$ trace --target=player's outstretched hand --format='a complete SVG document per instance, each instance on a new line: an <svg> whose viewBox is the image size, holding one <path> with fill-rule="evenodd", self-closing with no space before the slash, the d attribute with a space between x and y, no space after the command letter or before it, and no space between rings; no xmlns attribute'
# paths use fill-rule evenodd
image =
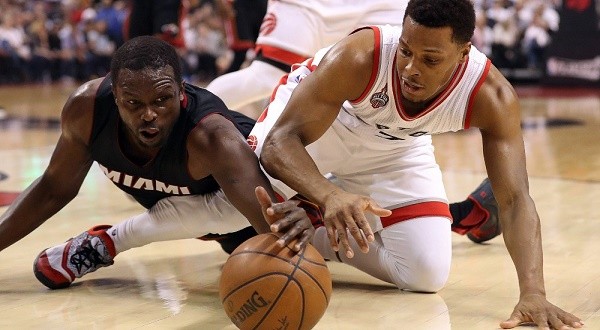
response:
<svg viewBox="0 0 600 330"><path fill-rule="evenodd" d="M533 294L522 296L508 320L500 323L500 326L504 329L509 329L514 328L520 325L529 324L535 324L540 329L554 329L558 330L580 328L583 326L583 322L577 317L572 314L565 311L547 301L545 295Z"/></svg>
<svg viewBox="0 0 600 330"><path fill-rule="evenodd" d="M292 249L297 252L301 251L312 240L315 230L305 210L298 206L299 201L290 200L279 203L273 203L266 190L262 186L255 187L256 196L262 208L263 215L265 219L270 225L271 231L283 234L277 242L282 247L294 242Z"/></svg>
<svg viewBox="0 0 600 330"><path fill-rule="evenodd" d="M331 245L335 251L339 251L339 244L341 244L348 258L352 258L354 254L349 241L349 234L355 239L362 252L365 253L369 251L369 242L374 241L374 235L365 215L368 212L380 217L391 216L391 211L381 207L372 199L368 197L349 193L342 190L338 190L330 195L323 206L325 210L324 222Z"/></svg>

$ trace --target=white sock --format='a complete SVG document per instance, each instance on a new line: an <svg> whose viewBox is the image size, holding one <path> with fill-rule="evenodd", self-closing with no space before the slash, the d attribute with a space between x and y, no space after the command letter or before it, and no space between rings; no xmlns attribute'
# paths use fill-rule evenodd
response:
<svg viewBox="0 0 600 330"><path fill-rule="evenodd" d="M140 247L153 242L201 237L203 233L188 229L179 221L156 221L147 212L133 217L115 225L107 230L107 232L114 242L116 253L120 253L128 250L132 248Z"/></svg>

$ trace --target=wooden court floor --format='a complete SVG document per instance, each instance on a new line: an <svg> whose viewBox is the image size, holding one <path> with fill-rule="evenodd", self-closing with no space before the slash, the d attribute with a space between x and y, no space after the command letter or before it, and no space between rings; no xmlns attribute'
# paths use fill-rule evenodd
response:
<svg viewBox="0 0 600 330"><path fill-rule="evenodd" d="M119 254L114 265L86 276L67 289L50 291L36 280L32 271L33 260L42 249L63 241L96 224L111 224L141 212L141 208L124 196L94 166L75 200L29 236L0 253L0 329L235 329L221 308L218 296L218 282L220 269L227 257L216 243L191 240L155 243ZM549 300L584 319L587 329L600 329L600 152L600 90L545 90L529 86L518 90L522 97L524 134L530 179L530 189L542 221L546 287ZM472 244L466 237L453 235L453 265L447 286L437 294L420 294L401 292L388 285L341 264L330 263L334 289L329 308L315 329L432 329L436 330L497 329L500 322L509 316L518 298L516 274L501 237L483 245ZM0 116L0 196L21 191L44 170L59 134L58 117L62 104L75 86L54 85L50 86L0 86L0 104L5 110ZM478 131L470 130L465 132L435 136L435 143L448 194L452 201L462 200L485 176Z"/></svg>

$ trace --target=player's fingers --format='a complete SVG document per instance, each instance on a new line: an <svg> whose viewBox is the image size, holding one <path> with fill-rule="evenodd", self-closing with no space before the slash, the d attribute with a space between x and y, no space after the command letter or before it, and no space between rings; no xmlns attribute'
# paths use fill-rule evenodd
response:
<svg viewBox="0 0 600 330"><path fill-rule="evenodd" d="M305 221L306 219L304 212L301 208L290 213L283 218L275 222L271 226L271 230L277 232L285 232L283 237L287 238L286 243L302 235L305 230L312 229L314 232L314 229L310 221Z"/></svg>
<svg viewBox="0 0 600 330"><path fill-rule="evenodd" d="M367 210L372 213L380 217L386 217L391 215L392 211L386 209L381 207L373 200L370 200L367 206Z"/></svg>
<svg viewBox="0 0 600 330"><path fill-rule="evenodd" d="M291 209L293 210L280 214L285 216L282 218L272 223L270 226L271 231L276 232L280 232L288 229L292 226L298 224L303 228L307 228L310 222L307 218L306 213L302 208L295 207ZM279 210L276 212L280 213Z"/></svg>
<svg viewBox="0 0 600 330"><path fill-rule="evenodd" d="M361 235L361 240L363 236L363 234L366 239L365 245L367 246L366 250L363 249L363 252L368 252L368 246L368 242L373 242L375 239L374 234L368 221L364 213L365 212L359 211L361 212L356 212L353 216L356 223L362 232ZM357 242L359 242L358 239ZM362 250L362 245L361 248Z"/></svg>
<svg viewBox="0 0 600 330"><path fill-rule="evenodd" d="M523 321L523 320L517 312L513 312L513 313L510 318L500 323L500 327L504 329L511 329L516 327L520 325Z"/></svg>
<svg viewBox="0 0 600 330"><path fill-rule="evenodd" d="M351 258L353 258L354 254L354 253L351 247L350 242L348 238L348 231L344 228L342 228L337 230L337 234L338 236L339 242L342 246L343 250L345 251L346 257Z"/></svg>
<svg viewBox="0 0 600 330"><path fill-rule="evenodd" d="M301 251L302 250L309 244L312 239L314 235L314 228L310 227L312 228L304 230L301 237L298 242L294 245L293 250L297 252Z"/></svg>
<svg viewBox="0 0 600 330"><path fill-rule="evenodd" d="M337 252L338 250L339 252L339 247L338 242L336 228L334 227L332 223L334 221L324 221L325 226L328 238L329 238L330 244L333 250Z"/></svg>
<svg viewBox="0 0 600 330"><path fill-rule="evenodd" d="M293 241L302 233L303 229L296 227L292 227L284 233L277 241L278 245L282 247L286 246L287 245Z"/></svg>
<svg viewBox="0 0 600 330"><path fill-rule="evenodd" d="M301 201L292 200L288 200L286 201L277 203L273 203L270 207L269 214L271 215L280 214L284 214L288 212L299 210L305 211L303 209L298 207L299 202Z"/></svg>
<svg viewBox="0 0 600 330"><path fill-rule="evenodd" d="M532 320L538 327L538 329L544 330L548 330L550 329L547 315L544 313L538 313L531 315L532 319Z"/></svg>
<svg viewBox="0 0 600 330"><path fill-rule="evenodd" d="M263 212L266 212L266 209L270 207L272 203L271 199L267 192L265 188L261 186L257 186L255 189L255 194L263 210Z"/></svg>
<svg viewBox="0 0 600 330"><path fill-rule="evenodd" d="M358 222L362 223L363 227L366 224L368 230L370 230L370 227L366 221L363 213L359 210L358 210L353 213L351 217L345 217L346 225L347 229L350 234L355 240L363 253L367 253L369 251L369 247L368 242L361 229L357 223ZM373 235L370 231L370 233L371 237Z"/></svg>
<svg viewBox="0 0 600 330"><path fill-rule="evenodd" d="M552 329L557 329L561 330L566 329L570 329L570 327L564 323L555 315L549 315L548 318L548 323Z"/></svg>
<svg viewBox="0 0 600 330"><path fill-rule="evenodd" d="M584 322L573 314L567 312L563 312L558 316L563 323L574 328L581 328L584 324Z"/></svg>

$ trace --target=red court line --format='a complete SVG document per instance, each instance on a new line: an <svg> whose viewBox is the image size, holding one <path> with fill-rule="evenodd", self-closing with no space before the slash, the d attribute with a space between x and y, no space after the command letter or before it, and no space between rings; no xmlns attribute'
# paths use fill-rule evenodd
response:
<svg viewBox="0 0 600 330"><path fill-rule="evenodd" d="M9 205L18 197L19 193L15 192L0 192L0 207Z"/></svg>

